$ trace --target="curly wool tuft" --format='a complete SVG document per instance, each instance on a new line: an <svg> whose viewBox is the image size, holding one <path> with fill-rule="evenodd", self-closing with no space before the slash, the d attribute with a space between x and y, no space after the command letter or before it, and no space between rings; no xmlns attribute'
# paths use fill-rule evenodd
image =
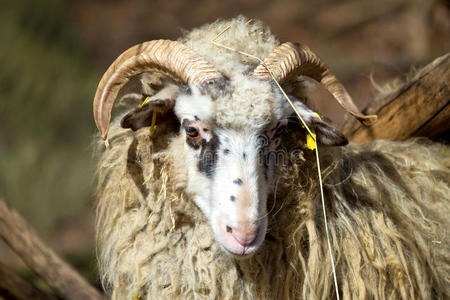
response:
<svg viewBox="0 0 450 300"><path fill-rule="evenodd" d="M190 47L214 65L219 72L231 79L240 74L248 74L260 63L254 59L247 57L233 51L215 46L212 42L217 36L217 42L226 44L226 46L243 52L248 53L260 58L265 58L275 47L279 45L279 41L271 33L269 28L263 25L261 21L255 20L250 20L243 16L240 16L231 20L219 20L210 24L205 25L186 33L180 41ZM228 28L225 33L222 32ZM218 37L222 33L224 35Z"/></svg>
<svg viewBox="0 0 450 300"><path fill-rule="evenodd" d="M264 243L259 252L248 260L237 260L224 253L215 242L207 220L184 191L186 174L177 147L182 147L182 140L172 137L165 128L159 128L159 139L150 139L148 127L133 133L120 128L116 124L111 127L111 148L101 154L98 172L99 178L97 197L97 229L98 255L103 283L114 299L131 299L138 296L144 299L166 298L233 299L326 299L334 296L333 281L319 198L316 169L306 153L306 161L301 160L290 162L279 168L279 179L274 196L269 199L269 230ZM450 225L447 217L450 212L448 202L450 170L450 151L447 146L423 140L412 140L405 143L379 141L366 145L352 145L340 149L321 148L324 167L325 198L340 290L344 299L378 298L383 299L444 299L449 297L450 255L446 232Z"/></svg>

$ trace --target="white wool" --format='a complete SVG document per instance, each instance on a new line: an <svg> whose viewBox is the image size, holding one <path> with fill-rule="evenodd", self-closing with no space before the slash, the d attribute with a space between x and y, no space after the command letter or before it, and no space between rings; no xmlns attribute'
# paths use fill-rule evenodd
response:
<svg viewBox="0 0 450 300"><path fill-rule="evenodd" d="M217 38L216 42L239 51L247 53L263 59L280 43L260 21L251 21L242 15L232 20L220 21L205 25L186 34L181 41L193 49L214 65L217 70L229 78L229 92L216 99L216 119L218 124L227 127L243 128L248 127L255 128L267 123L280 108L274 106L274 100L281 95L272 86L272 82L252 79L248 76L260 62L253 58L214 45L212 41L227 28L230 28ZM275 101L277 103L282 101Z"/></svg>
<svg viewBox="0 0 450 300"><path fill-rule="evenodd" d="M256 128L268 123L272 119L275 104L280 102L276 97L270 82L250 79L244 75L237 75L231 80L230 84L232 91L232 95L222 97L216 100L216 120L218 124L224 127L243 128Z"/></svg>
<svg viewBox="0 0 450 300"><path fill-rule="evenodd" d="M193 30L185 35L180 41L193 49L214 65L220 72L231 79L240 74L244 74L250 72L259 62L253 58L250 58L229 50L215 46L212 42L218 35L229 26L231 26L227 31L217 38L216 42L221 43L236 50L251 54L262 59L264 59L275 47L279 45L279 41L271 34L270 29L266 27L259 21L250 21L242 15L230 21L230 20L223 21L221 20L203 26Z"/></svg>
<svg viewBox="0 0 450 300"><path fill-rule="evenodd" d="M177 99L174 111L178 118L181 120L184 118L189 117L193 118L195 116L201 120L206 123L212 123L212 119L214 118L215 103L210 96L206 95L201 95L197 89L193 89L192 94L190 95L180 95Z"/></svg>

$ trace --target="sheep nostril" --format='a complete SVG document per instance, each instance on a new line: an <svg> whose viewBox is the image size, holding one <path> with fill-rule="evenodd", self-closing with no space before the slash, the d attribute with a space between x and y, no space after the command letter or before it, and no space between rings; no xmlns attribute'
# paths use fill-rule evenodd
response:
<svg viewBox="0 0 450 300"><path fill-rule="evenodd" d="M258 230L254 230L250 231L246 230L243 231L235 228L232 233L231 233L234 239L240 244L245 247L251 246L255 241L257 237Z"/></svg>
<svg viewBox="0 0 450 300"><path fill-rule="evenodd" d="M232 228L230 226L226 226L226 230L228 233L232 233Z"/></svg>

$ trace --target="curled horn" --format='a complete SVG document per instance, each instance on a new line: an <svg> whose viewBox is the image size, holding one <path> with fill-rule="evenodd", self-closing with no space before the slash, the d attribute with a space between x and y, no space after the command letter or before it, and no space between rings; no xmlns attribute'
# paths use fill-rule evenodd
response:
<svg viewBox="0 0 450 300"><path fill-rule="evenodd" d="M120 55L112 64L104 74L98 86L93 104L94 119L103 139L107 138L112 108L117 95L122 87L134 76L144 72L155 71L163 72L179 83L200 86L206 84L210 84L223 79L223 76L208 62L193 50L178 42L167 40L154 40L133 46Z"/></svg>
<svg viewBox="0 0 450 300"><path fill-rule="evenodd" d="M277 81L283 83L293 79L300 75L309 76L322 84L335 98L342 107L365 125L370 125L376 122L378 116L374 115L364 115L358 110L351 97L343 86L336 77L316 55L308 47L296 43L286 42L277 47L265 58L264 63L271 71ZM252 78L270 79L272 78L270 74L262 63L253 71Z"/></svg>

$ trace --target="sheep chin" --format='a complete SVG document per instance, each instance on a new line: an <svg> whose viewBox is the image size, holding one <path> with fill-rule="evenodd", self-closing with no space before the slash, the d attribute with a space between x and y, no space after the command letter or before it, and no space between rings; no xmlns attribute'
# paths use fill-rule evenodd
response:
<svg viewBox="0 0 450 300"><path fill-rule="evenodd" d="M213 229L216 241L224 252L228 254L237 259L247 259L252 257L263 245L263 244L267 230L267 217L262 219L255 240L245 247L240 244L232 235L225 231L217 232L219 231ZM223 226L218 226L221 228Z"/></svg>

